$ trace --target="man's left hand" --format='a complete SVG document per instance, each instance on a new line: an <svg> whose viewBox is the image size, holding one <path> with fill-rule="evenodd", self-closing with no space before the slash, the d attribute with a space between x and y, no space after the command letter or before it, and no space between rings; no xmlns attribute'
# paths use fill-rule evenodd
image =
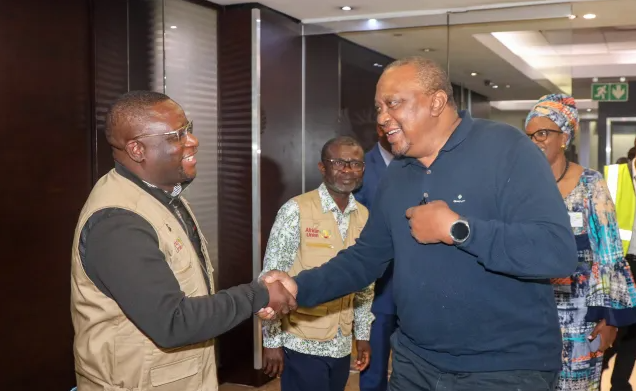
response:
<svg viewBox="0 0 636 391"><path fill-rule="evenodd" d="M406 210L406 217L408 218L412 236L421 244L430 244L442 242L447 244L452 245L453 241L450 235L450 228L455 221L459 220L460 216L451 210L445 202L437 200L425 205L415 206Z"/></svg>
<svg viewBox="0 0 636 391"><path fill-rule="evenodd" d="M370 362L371 354L371 344L367 341L357 340L356 343L357 354L357 358L355 363L355 367L358 371L362 371L367 368Z"/></svg>
<svg viewBox="0 0 636 391"><path fill-rule="evenodd" d="M612 346L616 338L617 334L617 327L613 326L607 325L605 320L601 320L590 335L590 339L593 340L600 334L601 341L600 346L598 351L603 352Z"/></svg>

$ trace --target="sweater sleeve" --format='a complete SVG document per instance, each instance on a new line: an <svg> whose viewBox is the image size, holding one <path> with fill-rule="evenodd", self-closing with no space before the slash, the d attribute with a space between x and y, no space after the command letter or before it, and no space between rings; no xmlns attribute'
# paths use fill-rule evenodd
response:
<svg viewBox="0 0 636 391"><path fill-rule="evenodd" d="M361 291L380 278L394 257L393 243L388 223L382 206L384 190L381 183L374 199L369 218L359 238L353 246L339 252L336 257L319 267L304 271L295 277L298 287L297 301L300 306L311 307L351 293Z"/></svg>
<svg viewBox="0 0 636 391"><path fill-rule="evenodd" d="M506 161L511 163L498 166L498 200L501 219L495 220L484 220L468 216L464 216L469 223L470 233L468 240L458 247L476 256L477 261L490 271L506 274L522 278L540 279L566 277L573 273L578 263L576 244L571 228L566 207L556 185L556 181L546 160L542 153L532 142L523 138L510 148Z"/></svg>

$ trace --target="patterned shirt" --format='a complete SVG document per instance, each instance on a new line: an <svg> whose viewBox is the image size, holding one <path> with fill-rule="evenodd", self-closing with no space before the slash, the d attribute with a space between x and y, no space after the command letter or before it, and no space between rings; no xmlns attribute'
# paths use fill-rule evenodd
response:
<svg viewBox="0 0 636 391"><path fill-rule="evenodd" d="M606 183L601 174L586 168L582 174L577 185L564 199L569 212L573 232L576 238L579 262L576 270L571 277L552 279L563 340L563 368L556 387L556 391L575 390L599 390L602 371L603 353L592 350L587 338L601 319L605 319L609 325L622 326L627 324L617 324L625 314L624 309L633 308L636 303L636 291L631 271L623 256L622 244L616 219L615 208Z"/></svg>
<svg viewBox="0 0 636 391"><path fill-rule="evenodd" d="M279 211L272 229L265 254L263 274L271 270L289 271L295 260L300 244L300 209L295 200L289 200ZM352 335L344 336L339 328L336 337L330 341L319 341L303 339L282 330L280 320L263 321L263 327L264 347L271 348L285 347L298 352L312 355L336 358L346 357L352 350ZM373 284L354 295L354 334L356 339L368 341L370 336L370 330L374 317L370 311L374 295ZM323 182L318 189L319 196L322 204L323 212L331 211L337 223L343 242L346 238L351 212L358 209L353 195L349 195L349 202L343 213L336 204Z"/></svg>

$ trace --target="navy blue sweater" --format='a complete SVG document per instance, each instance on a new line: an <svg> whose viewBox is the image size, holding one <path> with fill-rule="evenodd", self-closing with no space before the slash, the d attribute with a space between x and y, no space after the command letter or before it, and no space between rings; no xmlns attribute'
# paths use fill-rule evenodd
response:
<svg viewBox="0 0 636 391"><path fill-rule="evenodd" d="M299 305L312 306L360 290L382 275L389 261L394 258L394 294L399 321L398 339L408 348L441 370L447 372L472 372L514 370L560 371L562 342L553 292L548 278L571 276L577 266L577 250L567 211L545 156L522 132L505 124L473 118L463 111L461 122L430 167L424 167L417 159L405 158L392 163L379 186L369 219L356 244L343 251L321 267L302 272L297 276ZM421 245L412 237L405 214L406 209L419 203L425 193L429 201L442 200L469 222L471 233L468 240L458 247L443 244Z"/></svg>

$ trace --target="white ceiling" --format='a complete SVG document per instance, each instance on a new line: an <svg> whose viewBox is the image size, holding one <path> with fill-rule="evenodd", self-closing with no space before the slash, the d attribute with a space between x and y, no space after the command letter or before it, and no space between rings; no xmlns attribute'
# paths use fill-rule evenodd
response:
<svg viewBox="0 0 636 391"><path fill-rule="evenodd" d="M462 25L429 27L341 33L346 39L394 58L416 55L423 55L446 65L449 59L451 80L487 96L492 100L531 100L549 92L556 92L560 89L573 94L578 98L589 98L589 86L593 76L611 78L616 82L619 76L636 76L636 30L631 30L636 21L636 0L606 0L574 4L571 9L574 14L596 13L598 18L591 20L562 18ZM514 45L496 38L493 33L511 34L514 38ZM484 80L490 80L500 88L494 89L484 84ZM471 72L478 72L478 76L470 76ZM423 52L426 47L434 51Z"/></svg>
<svg viewBox="0 0 636 391"><path fill-rule="evenodd" d="M636 0L573 0L568 2L559 0L447 0L440 2L417 0L394 0L390 1L366 0L261 0L261 4L298 19L304 23L308 34L335 32L347 39L393 58L420 54L433 59L445 66L449 60L451 80L487 96L492 100L532 100L546 93L561 90L572 93L578 98L589 98L589 86L592 76L616 79L620 76L636 75ZM244 0L211 0L220 5L243 4ZM580 17L587 13L596 13L597 19L587 20ZM345 4L355 8L346 12L339 8ZM489 79L500 88L494 89L484 81ZM445 25L447 12L450 12L450 28ZM571 13L579 16L572 21L565 16ZM471 72L478 72L478 76L470 76ZM625 30L616 30L617 25ZM424 52L425 47L433 50Z"/></svg>
<svg viewBox="0 0 636 391"><path fill-rule="evenodd" d="M318 21L333 20L341 20L353 18L375 18L386 17L390 15L405 15L411 13L446 13L447 10L476 9L486 6L491 7L509 6L517 4L535 3L539 4L558 3L563 3L567 1L559 0L447 0L442 1L404 0L381 1L377 0L263 0L259 3L307 23L314 23ZM210 0L220 5L228 5L245 3L245 0ZM350 11L342 11L341 6L350 6L354 8ZM585 0L572 0L576 1L587 1Z"/></svg>

